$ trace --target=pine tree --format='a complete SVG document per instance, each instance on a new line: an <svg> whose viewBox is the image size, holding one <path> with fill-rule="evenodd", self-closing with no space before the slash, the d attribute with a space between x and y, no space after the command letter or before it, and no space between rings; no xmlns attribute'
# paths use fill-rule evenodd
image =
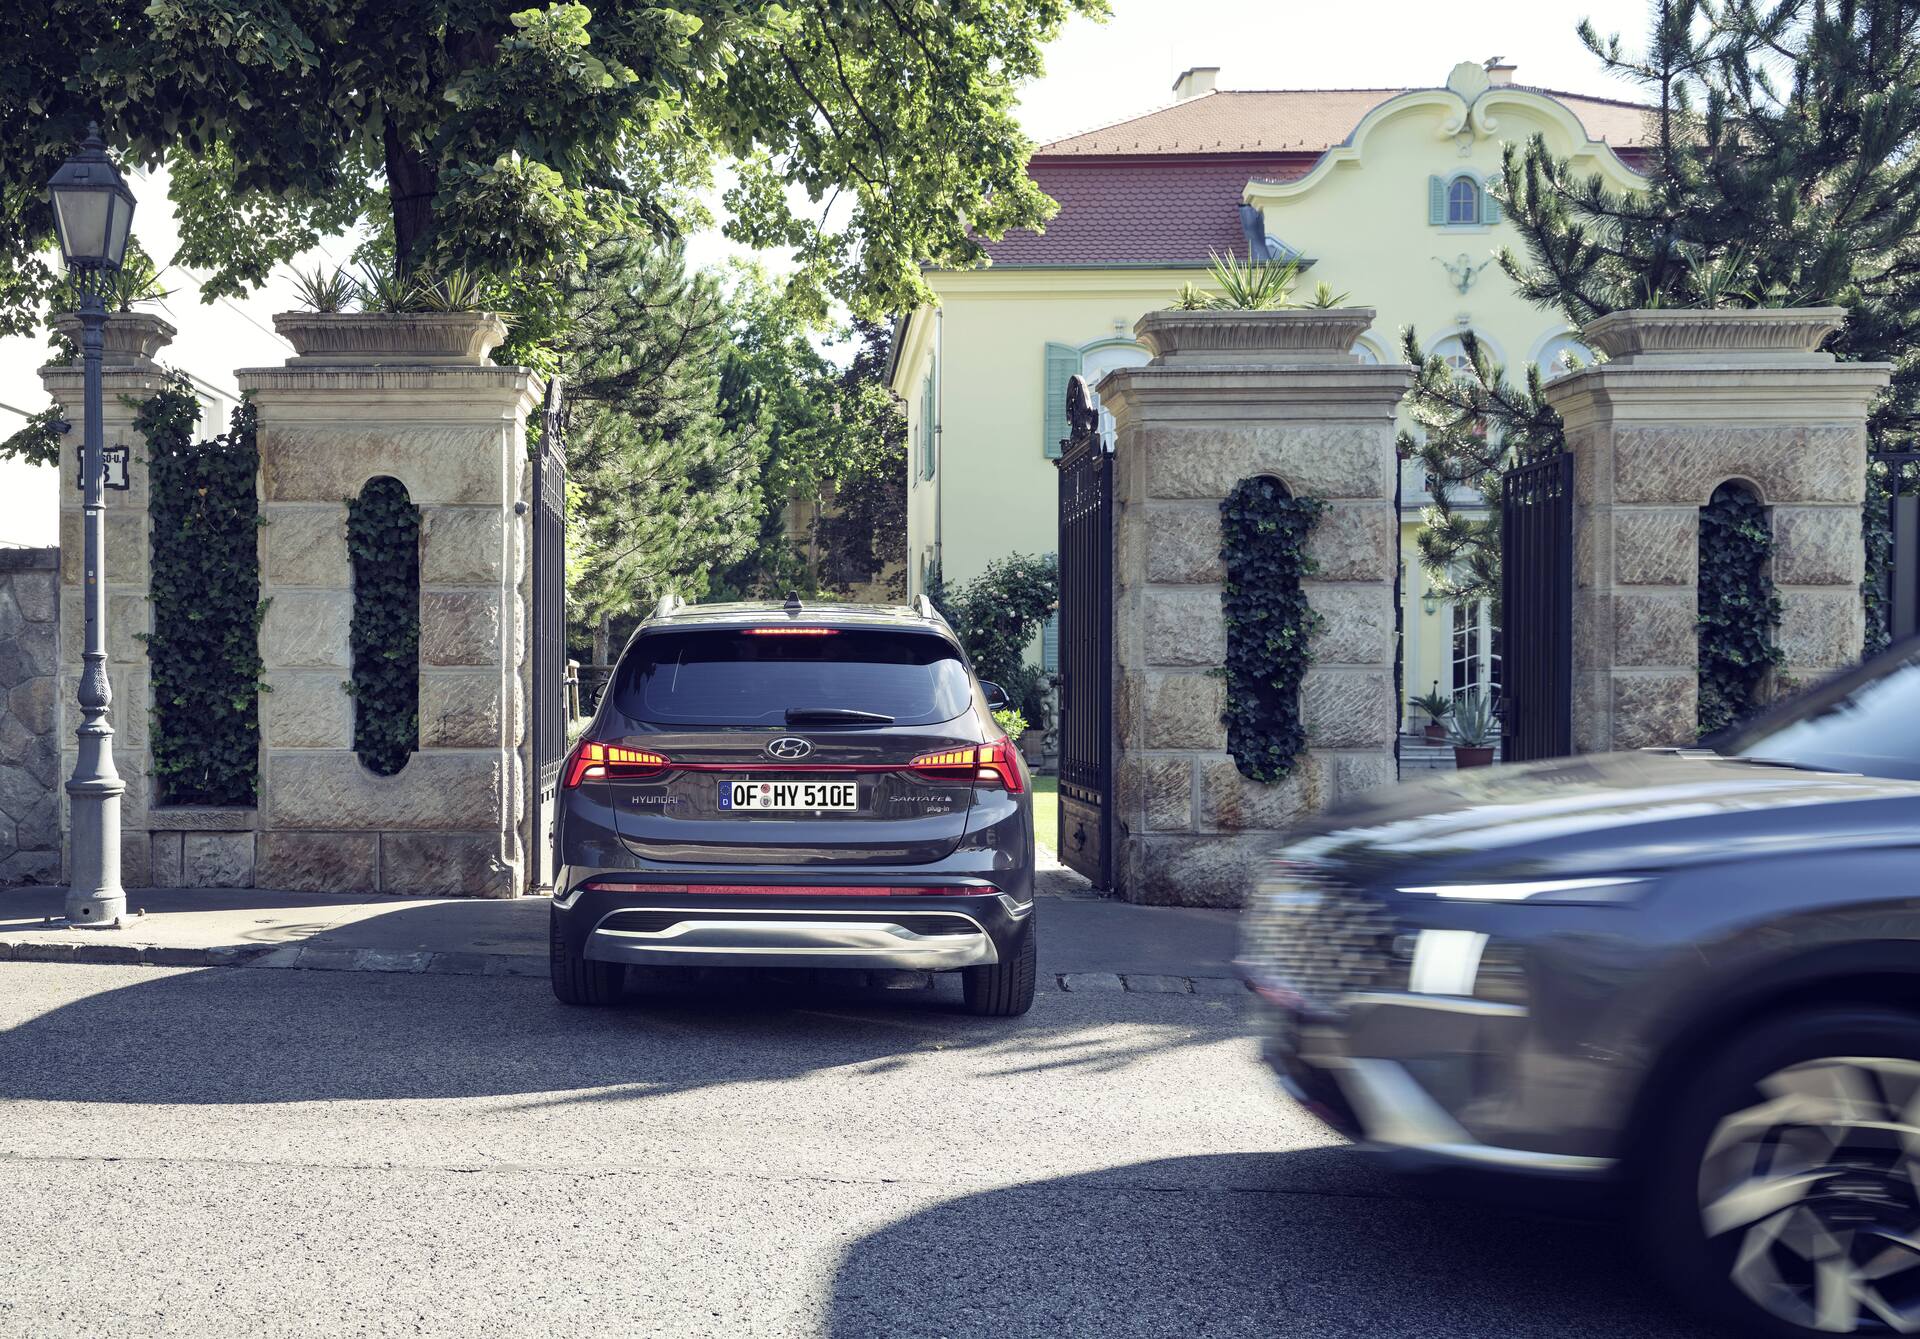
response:
<svg viewBox="0 0 1920 1339"><path fill-rule="evenodd" d="M1584 22L1579 36L1607 69L1638 85L1648 94L1651 159L1644 192L1614 193L1597 175L1581 181L1541 138L1505 148L1499 193L1526 253L1502 252L1501 265L1523 296L1581 326L1610 311L1639 307L1841 305L1848 318L1827 347L1842 359L1890 361L1896 373L1868 420L1874 450L1910 449L1920 428L1920 46L1920 6L1909 0L1655 0L1644 57L1628 58L1618 37L1602 38ZM1532 369L1522 392L1476 355L1471 375L1425 364L1412 393L1412 414L1430 438L1424 447L1403 436L1402 451L1422 460L1437 480L1496 490L1508 447L1526 454L1563 449L1557 416L1543 404ZM1423 563L1460 565L1473 594L1498 585L1498 523L1461 517L1441 498L1421 539ZM1869 499L1869 557L1878 518ZM1876 602L1868 573L1870 616Z"/></svg>
<svg viewBox="0 0 1920 1339"><path fill-rule="evenodd" d="M593 628L622 632L664 593L695 599L706 592L711 571L734 561L750 549L758 532L762 501L759 483L765 443L728 431L720 413L721 370L728 347L730 310L720 284L710 275L687 273L680 251L642 239L620 238L594 246L583 274L571 293L561 362L572 410L567 442L569 473L568 596L577 639Z"/></svg>

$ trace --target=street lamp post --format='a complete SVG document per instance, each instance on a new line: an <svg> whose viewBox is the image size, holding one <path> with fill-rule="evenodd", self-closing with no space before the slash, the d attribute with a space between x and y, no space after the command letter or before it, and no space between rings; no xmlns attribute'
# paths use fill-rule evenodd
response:
<svg viewBox="0 0 1920 1339"><path fill-rule="evenodd" d="M49 190L63 261L79 296L78 315L82 328L84 430L81 462L84 524L83 588L84 626L83 667L77 695L81 715L76 766L65 787L70 800L70 882L65 904L66 919L74 926L113 928L121 923L127 909L120 874L120 799L125 787L114 765L109 711L111 691L106 670L106 623L102 353L107 294L124 257L135 199L109 158L96 127L90 126L87 138L51 179Z"/></svg>

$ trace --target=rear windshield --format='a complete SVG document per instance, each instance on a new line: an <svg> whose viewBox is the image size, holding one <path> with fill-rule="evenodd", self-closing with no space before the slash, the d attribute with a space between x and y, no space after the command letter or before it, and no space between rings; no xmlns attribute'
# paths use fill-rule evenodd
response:
<svg viewBox="0 0 1920 1339"><path fill-rule="evenodd" d="M898 724L921 725L949 721L965 712L971 700L970 678L954 647L935 635L869 630L830 630L808 635L762 635L739 629L649 633L635 642L623 659L615 682L615 705L628 718L671 725L786 726L789 712L837 709L876 713ZM817 718L805 722L811 729L833 722Z"/></svg>

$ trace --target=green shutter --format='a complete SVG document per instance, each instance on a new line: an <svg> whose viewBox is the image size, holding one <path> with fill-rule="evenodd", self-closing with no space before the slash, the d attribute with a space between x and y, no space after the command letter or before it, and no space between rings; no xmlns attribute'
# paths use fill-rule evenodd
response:
<svg viewBox="0 0 1920 1339"><path fill-rule="evenodd" d="M1045 361L1043 417L1043 450L1046 458L1057 459L1062 455L1062 444L1070 433L1065 405L1069 379L1081 371L1081 353L1073 346L1049 341L1045 346Z"/></svg>
<svg viewBox="0 0 1920 1339"><path fill-rule="evenodd" d="M934 372L931 366L923 383L920 414L920 478L929 480L933 478L936 470L937 426L935 419Z"/></svg>
<svg viewBox="0 0 1920 1339"><path fill-rule="evenodd" d="M1483 199L1482 214L1482 221L1487 224L1498 224L1502 218L1502 208L1500 203L1493 194L1491 188L1491 183L1483 183L1482 190Z"/></svg>
<svg viewBox="0 0 1920 1339"><path fill-rule="evenodd" d="M1447 180L1439 175L1431 175L1429 179L1429 225L1442 226L1447 222Z"/></svg>

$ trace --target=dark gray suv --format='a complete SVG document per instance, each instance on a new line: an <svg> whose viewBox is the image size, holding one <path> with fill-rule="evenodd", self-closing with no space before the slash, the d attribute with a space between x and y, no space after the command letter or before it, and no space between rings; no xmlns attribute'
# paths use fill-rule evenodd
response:
<svg viewBox="0 0 1920 1339"><path fill-rule="evenodd" d="M1575 758L1396 788L1333 816L1278 856L1249 906L1241 964L1262 1004L1266 1055L1294 1096L1337 1128L1415 1166L1495 1171L1625 1192L1653 1260L1681 1291L1749 1335L1920 1334L1920 643L1909 642L1706 750Z"/></svg>
<svg viewBox="0 0 1920 1339"><path fill-rule="evenodd" d="M991 715L999 690L977 681L953 632L924 599L916 609L790 600L688 607L667 600L626 645L594 718L563 768L557 833L559 872L551 916L551 976L556 995L568 1004L606 1004L618 999L627 965L960 970L968 1009L984 1015L1019 1016L1032 1006L1036 967L1031 789L1026 763Z"/></svg>

